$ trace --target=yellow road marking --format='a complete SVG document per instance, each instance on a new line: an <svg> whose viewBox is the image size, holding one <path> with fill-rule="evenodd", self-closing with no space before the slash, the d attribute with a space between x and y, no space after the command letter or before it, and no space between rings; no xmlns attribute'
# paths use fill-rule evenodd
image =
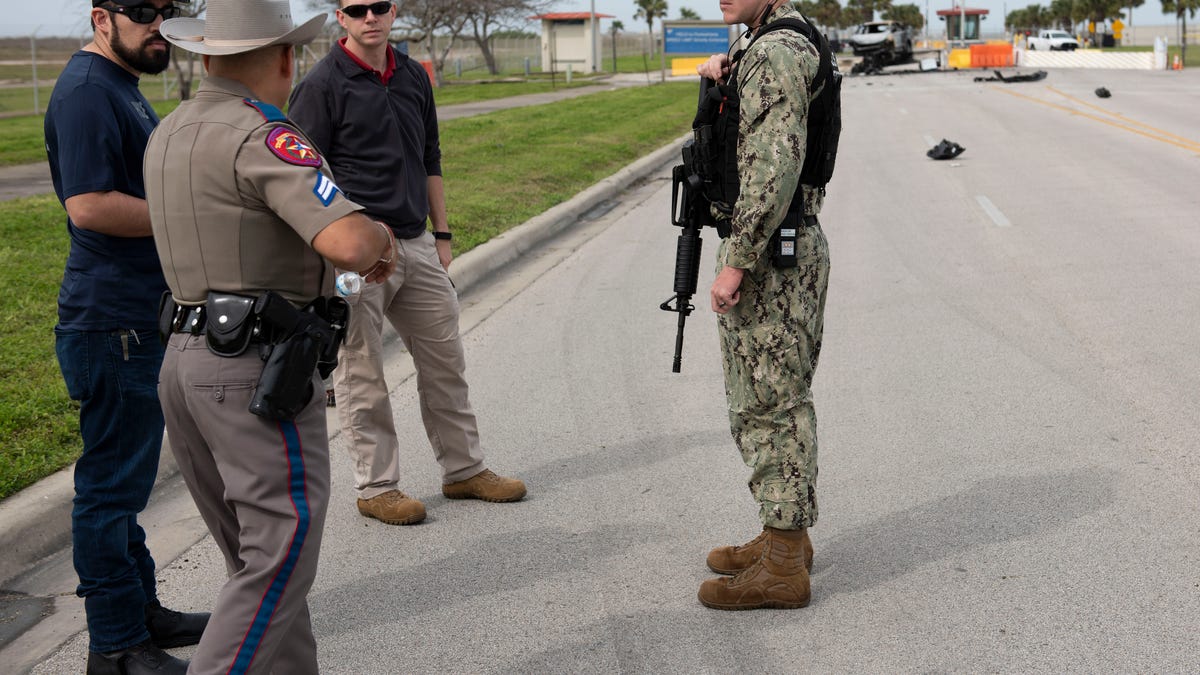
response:
<svg viewBox="0 0 1200 675"><path fill-rule="evenodd" d="M1101 113L1114 117L1130 124L1145 128L1162 136L1177 139L1186 145L1200 146L1199 143L1188 138L1159 129L1147 124L1132 119L1122 114L1110 111L1091 103L1085 101L1061 91L1051 86L1047 86L1048 90L1057 94L1079 105L1096 110Z"/></svg>
<svg viewBox="0 0 1200 675"><path fill-rule="evenodd" d="M1007 89L992 85L991 89L1074 115L1080 116L1120 129L1124 130L1158 141L1200 154L1200 142L1193 141L1147 125L1130 121L1126 123L1116 121L1041 99ZM1153 131L1152 132L1139 129L1130 124L1137 124Z"/></svg>

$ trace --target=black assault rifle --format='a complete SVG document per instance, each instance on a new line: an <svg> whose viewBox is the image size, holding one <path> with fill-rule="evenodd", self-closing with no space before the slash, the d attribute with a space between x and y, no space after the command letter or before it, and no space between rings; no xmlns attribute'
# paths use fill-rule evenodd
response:
<svg viewBox="0 0 1200 675"><path fill-rule="evenodd" d="M700 157L696 140L706 141L711 128L700 125L710 88L716 93L715 83L712 79L701 78L697 118L693 124L694 136L683 143L682 154L683 164L674 166L672 172L673 189L671 223L683 229L678 238L674 282L674 295L660 305L660 309L679 314L672 373L681 373L682 348L686 318L695 307L691 301L697 289L699 267L702 248L701 228L705 226L718 226L710 211L710 202L704 195L706 158Z"/></svg>
<svg viewBox="0 0 1200 675"><path fill-rule="evenodd" d="M695 171L694 141L690 138L683 146L684 164L674 166L672 172L673 189L671 221L673 225L681 227L682 231L678 237L674 281L674 295L660 305L660 309L679 314L672 372L681 373L681 365L684 331L686 319L695 308L691 301L697 289L699 267L702 248L701 228L707 225L715 226L715 222L709 211L709 203L701 193L702 179Z"/></svg>

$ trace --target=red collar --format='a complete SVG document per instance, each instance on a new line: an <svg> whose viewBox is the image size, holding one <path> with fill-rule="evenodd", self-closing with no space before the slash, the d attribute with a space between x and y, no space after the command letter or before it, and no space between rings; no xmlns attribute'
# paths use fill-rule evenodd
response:
<svg viewBox="0 0 1200 675"><path fill-rule="evenodd" d="M366 71L379 76L383 84L387 85L395 70L395 57L390 45L387 49L387 66L385 71L381 73L355 55L352 51L346 48L347 36L339 39L338 44L354 63Z"/></svg>

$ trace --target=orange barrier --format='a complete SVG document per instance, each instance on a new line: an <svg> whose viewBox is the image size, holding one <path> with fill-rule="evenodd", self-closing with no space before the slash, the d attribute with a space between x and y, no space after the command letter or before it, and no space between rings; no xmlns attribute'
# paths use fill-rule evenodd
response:
<svg viewBox="0 0 1200 675"><path fill-rule="evenodd" d="M970 46L970 67L977 68L1011 67L1014 63L1012 44L982 44Z"/></svg>
<svg viewBox="0 0 1200 675"><path fill-rule="evenodd" d="M437 87L437 83L435 75L432 61L428 60L419 61L424 68L430 80L430 82L433 87Z"/></svg>

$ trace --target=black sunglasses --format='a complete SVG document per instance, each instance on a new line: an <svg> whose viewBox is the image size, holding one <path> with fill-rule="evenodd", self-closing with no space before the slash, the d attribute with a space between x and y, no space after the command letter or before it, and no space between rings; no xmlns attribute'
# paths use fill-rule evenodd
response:
<svg viewBox="0 0 1200 675"><path fill-rule="evenodd" d="M142 5L131 7L112 5L103 7L108 11L123 14L136 24L152 24L157 16L161 15L164 20L176 18L182 15L182 10L173 4L161 8L157 8L149 5Z"/></svg>
<svg viewBox="0 0 1200 675"><path fill-rule="evenodd" d="M345 15L355 19L360 19L365 17L368 10L376 16L381 16L387 14L392 8L392 3L388 1L382 1L369 4L354 4L343 7L340 11Z"/></svg>

